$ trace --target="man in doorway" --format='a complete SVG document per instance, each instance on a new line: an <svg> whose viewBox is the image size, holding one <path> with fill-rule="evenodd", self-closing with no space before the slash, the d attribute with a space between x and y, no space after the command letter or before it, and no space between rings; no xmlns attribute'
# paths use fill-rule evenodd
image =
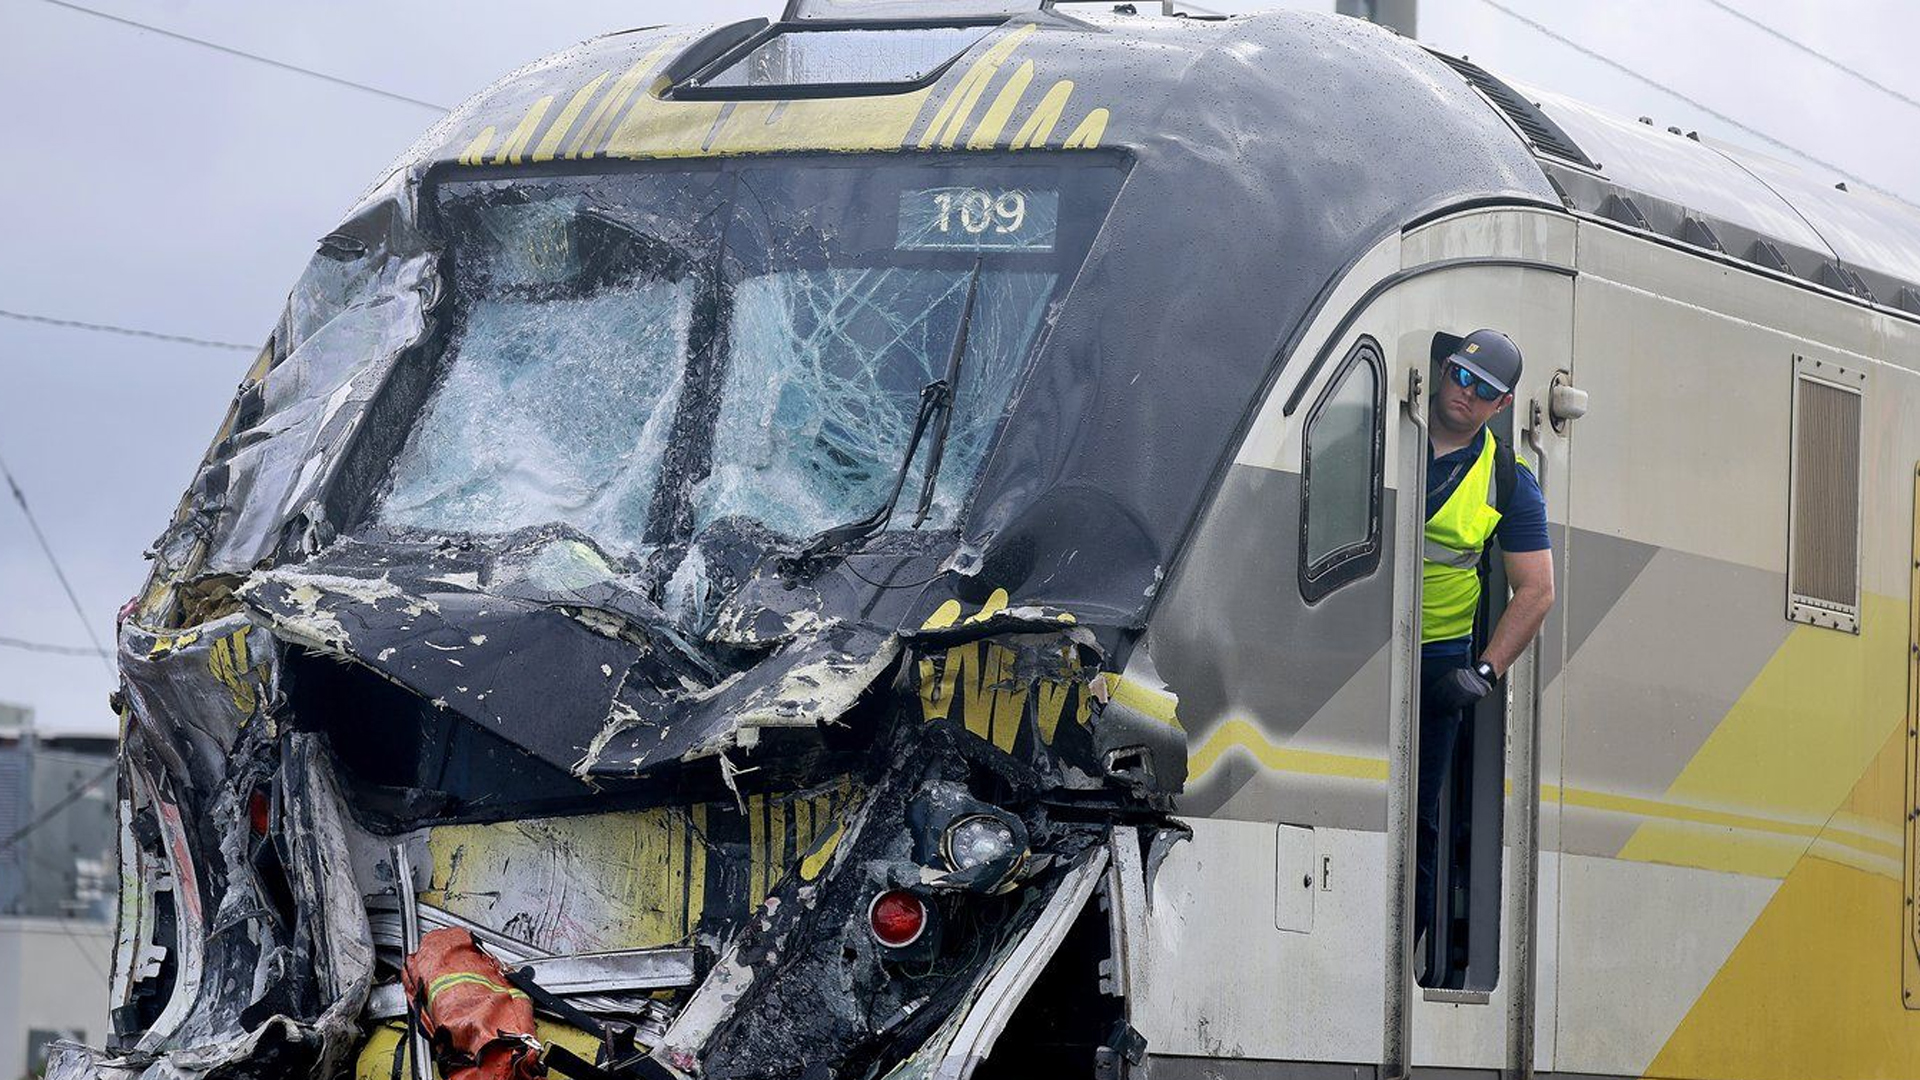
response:
<svg viewBox="0 0 1920 1080"><path fill-rule="evenodd" d="M1416 939L1424 950L1434 925L1440 791L1465 720L1532 641L1554 601L1554 580L1543 493L1529 466L1487 428L1490 419L1511 405L1523 364L1519 348L1503 333L1483 328L1464 337L1442 365L1439 382L1430 400L1422 606L1421 710L1418 752L1418 817L1415 916ZM1498 542L1511 597L1485 643L1473 640L1487 553Z"/></svg>

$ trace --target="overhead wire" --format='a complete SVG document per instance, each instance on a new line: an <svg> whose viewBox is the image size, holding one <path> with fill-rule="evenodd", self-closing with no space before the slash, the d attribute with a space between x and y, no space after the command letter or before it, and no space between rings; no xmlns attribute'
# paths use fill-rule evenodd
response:
<svg viewBox="0 0 1920 1080"><path fill-rule="evenodd" d="M300 74L400 102L442 112L450 111L446 106L264 56L208 40L187 35L64 0L41 0L47 4L149 32L283 70Z"/></svg>
<svg viewBox="0 0 1920 1080"><path fill-rule="evenodd" d="M4 309L0 309L0 317L21 321L59 327L150 339L209 348L254 352L259 351L260 346L173 334L126 326L66 319Z"/></svg>
<svg viewBox="0 0 1920 1080"><path fill-rule="evenodd" d="M1721 0L1701 0L1705 3L1736 19L1745 23L1803 54L1822 62L1891 97L1915 108L1920 108L1920 101L1894 88L1881 83L1848 64L1815 49Z"/></svg>
<svg viewBox="0 0 1920 1080"><path fill-rule="evenodd" d="M103 781L117 774L118 764L115 760L85 779L28 822L0 840L0 853L4 853L33 833L48 824L61 812Z"/></svg>
<svg viewBox="0 0 1920 1080"><path fill-rule="evenodd" d="M1877 193L1909 205L1913 204L1884 188L1866 181L1850 170L1815 156L1763 131L1757 129L1715 108L1588 47L1495 0L1478 0L1484 5L1587 57L1640 83L1687 104L1714 119L1864 187L1870 188Z"/></svg>
<svg viewBox="0 0 1920 1080"><path fill-rule="evenodd" d="M39 524L24 493L4 458L0 456L0 476L4 478L14 498L54 572L89 640L111 676L114 670L110 655L104 647L55 553Z"/></svg>

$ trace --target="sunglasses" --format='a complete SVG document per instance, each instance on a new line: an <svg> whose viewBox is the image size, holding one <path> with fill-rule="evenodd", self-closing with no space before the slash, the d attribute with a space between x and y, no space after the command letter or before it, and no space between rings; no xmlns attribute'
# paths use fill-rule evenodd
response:
<svg viewBox="0 0 1920 1080"><path fill-rule="evenodd" d="M1447 365L1447 374L1455 384L1464 389L1471 388L1481 401L1494 402L1507 393L1455 362Z"/></svg>

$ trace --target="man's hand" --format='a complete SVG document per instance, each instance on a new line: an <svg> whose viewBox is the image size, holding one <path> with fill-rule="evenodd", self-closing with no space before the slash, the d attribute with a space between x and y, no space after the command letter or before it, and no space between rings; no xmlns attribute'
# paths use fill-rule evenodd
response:
<svg viewBox="0 0 1920 1080"><path fill-rule="evenodd" d="M1435 683L1431 691L1436 701L1445 709L1465 709L1477 703L1492 691L1491 683L1471 667L1462 667L1450 670Z"/></svg>

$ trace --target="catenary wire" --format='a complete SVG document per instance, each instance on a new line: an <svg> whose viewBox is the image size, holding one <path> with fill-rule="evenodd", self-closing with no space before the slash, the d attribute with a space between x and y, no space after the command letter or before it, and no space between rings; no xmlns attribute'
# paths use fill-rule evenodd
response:
<svg viewBox="0 0 1920 1080"><path fill-rule="evenodd" d="M89 657L110 655L89 646L75 646L56 644L3 636L0 636L0 648L8 648L22 651L64 656Z"/></svg>
<svg viewBox="0 0 1920 1080"><path fill-rule="evenodd" d="M202 347L252 352L257 352L260 346L177 335L118 325L65 319L12 310L0 309L0 317L45 325L143 338Z"/></svg>
<svg viewBox="0 0 1920 1080"><path fill-rule="evenodd" d="M397 93L199 38L194 37L63 0L41 0L47 4L211 49L219 52L372 94L388 99L442 112L448 111L446 106Z"/></svg>
<svg viewBox="0 0 1920 1080"><path fill-rule="evenodd" d="M1484 5L1583 55L1641 83L1681 101L1715 119L1802 159L1907 205L1913 204L1886 189L1861 179L1851 171L1808 153L1637 71L1566 36L1541 23L1494 0L1478 0Z"/></svg>
<svg viewBox="0 0 1920 1080"><path fill-rule="evenodd" d="M64 591L94 648L111 675L115 669L112 663L66 574L38 522L21 488L4 459L0 457L0 476L4 478L36 539L53 569L59 583Z"/></svg>
<svg viewBox="0 0 1920 1080"><path fill-rule="evenodd" d="M1881 83L1851 66L1813 48L1721 0L1701 0L1707 4L1738 20L1742 21L1800 52L1855 78L1859 81L1910 106L1920 109L1920 101L1894 88Z"/></svg>

